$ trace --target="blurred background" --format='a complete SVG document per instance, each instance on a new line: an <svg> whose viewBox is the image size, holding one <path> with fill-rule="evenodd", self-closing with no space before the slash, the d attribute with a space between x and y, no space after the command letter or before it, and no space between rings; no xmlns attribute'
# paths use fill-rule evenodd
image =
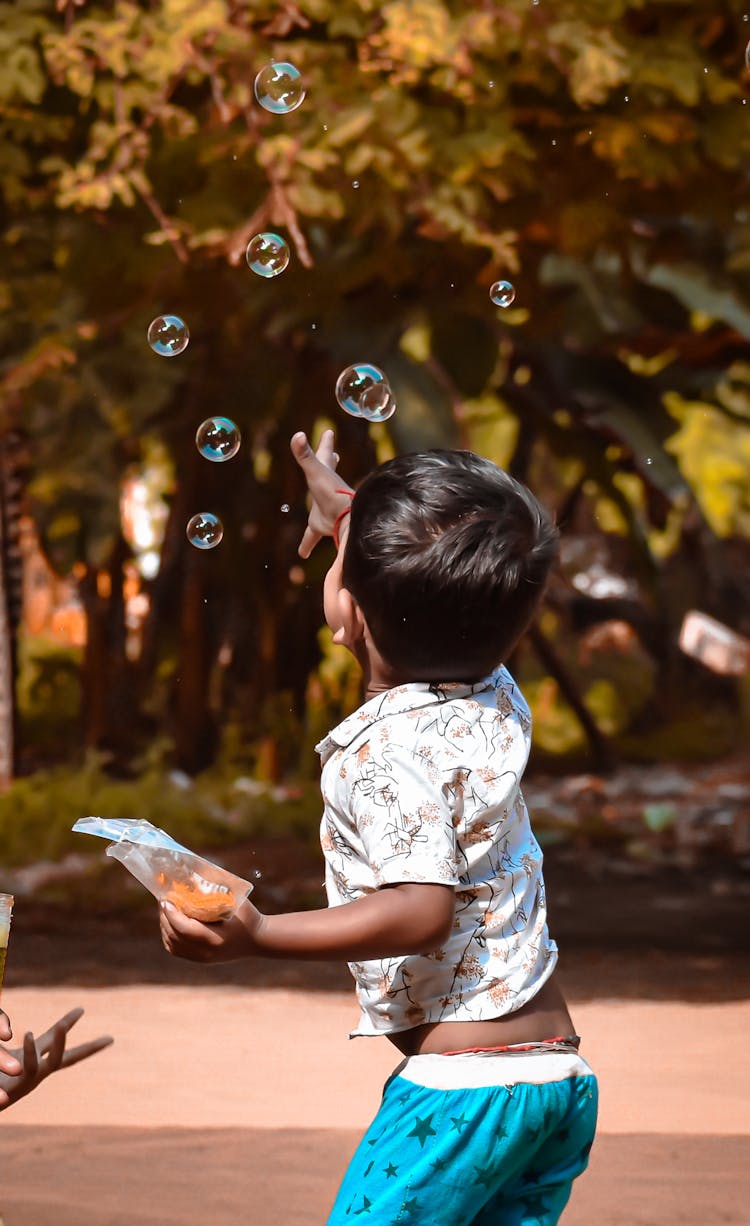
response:
<svg viewBox="0 0 750 1226"><path fill-rule="evenodd" d="M215 1226L251 1216L260 1225L319 1226L392 1062L387 1046L343 1042L355 1012L346 966L257 960L207 968L167 957L158 940L154 900L92 840L70 833L79 816L145 818L252 881L263 911L322 906L317 740L360 701L359 672L323 626L321 582L334 548L324 541L304 564L296 552L307 518L304 484L288 450L293 431L335 428L342 473L353 484L390 455L431 446L474 448L530 485L560 523L562 555L538 621L508 662L534 710L535 746L523 788L544 853L552 933L561 946L560 977L602 1088L601 1125L590 1171L574 1191L569 1226L700 1226L747 1222L750 786L750 0L0 0L0 889L16 895L3 1005L20 1035L81 1003L80 1040L111 1030L116 1044L14 1106L4 1130L3 1215L8 1226L176 1226L201 1215ZM363 361L383 368L398 408L378 425L344 414L334 393L340 371ZM253 81L274 60L295 65L306 96L281 115L257 104ZM214 413L237 423L243 446L226 464L209 463L196 449L196 428ZM289 244L289 266L276 277L256 276L245 260L249 239L271 230ZM146 342L150 322L169 313L186 321L190 343L175 357L159 356ZM222 519L223 541L207 551L188 543L187 521L205 511ZM503 279L516 290L507 307L492 302L489 287Z"/></svg>
<svg viewBox="0 0 750 1226"><path fill-rule="evenodd" d="M84 0L20 0L2 5L0 364L0 787L0 845L6 888L51 899L77 886L96 899L101 850L68 830L82 813L148 818L185 842L222 849L283 836L314 851L320 810L316 740L360 699L357 669L324 629L320 583L333 551L326 542L303 564L295 552L307 518L303 482L288 452L291 433L335 427L342 472L351 483L394 453L432 446L474 448L531 485L560 522L563 554L539 620L509 662L533 708L536 740L528 793L543 844L588 864L618 860L635 873L718 865L719 896L748 889L750 838L746 751L750 724L750 106L747 0L708 0L700 5L619 0L390 1L88 3ZM338 372L354 361L376 362L389 376L397 413L377 426L344 414L333 396ZM289 61L301 71L306 97L290 114L269 114L253 97L254 74L271 60ZM238 423L243 447L227 464L207 464L195 447L196 426L216 412ZM284 236L292 255L283 276L255 277L244 260L248 239L266 229ZM173 360L155 355L145 339L152 318L177 313L190 327L190 346ZM696 610L717 619L730 646L685 654L679 641L685 615ZM187 519L209 509L224 522L222 544L203 553L186 540ZM512 282L516 299L505 309L492 304L488 288L499 278Z"/></svg>

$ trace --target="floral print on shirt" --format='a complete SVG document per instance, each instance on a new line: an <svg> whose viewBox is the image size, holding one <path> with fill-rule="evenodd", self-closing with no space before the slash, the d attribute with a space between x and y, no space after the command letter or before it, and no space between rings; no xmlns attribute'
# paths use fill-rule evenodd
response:
<svg viewBox="0 0 750 1226"><path fill-rule="evenodd" d="M452 934L440 950L350 964L362 1013L358 1034L388 1033L439 1020L482 1020L514 1011L532 998L555 968L558 949L548 936L541 852L532 832L520 785L530 749L531 721L528 706L507 670L503 666L474 686L413 684L397 687L367 702L338 726L320 745L324 807L321 831L329 906L350 902L385 885L412 882L444 884L455 889L455 916Z"/></svg>

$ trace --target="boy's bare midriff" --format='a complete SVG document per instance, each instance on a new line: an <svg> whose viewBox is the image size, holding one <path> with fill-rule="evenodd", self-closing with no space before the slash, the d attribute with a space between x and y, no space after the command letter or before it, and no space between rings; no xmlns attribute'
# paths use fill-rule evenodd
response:
<svg viewBox="0 0 750 1226"><path fill-rule="evenodd" d="M431 1054L536 1042L574 1034L574 1028L562 993L553 975L526 1005L516 1011L495 1019L480 1021L430 1023L386 1036L404 1055Z"/></svg>

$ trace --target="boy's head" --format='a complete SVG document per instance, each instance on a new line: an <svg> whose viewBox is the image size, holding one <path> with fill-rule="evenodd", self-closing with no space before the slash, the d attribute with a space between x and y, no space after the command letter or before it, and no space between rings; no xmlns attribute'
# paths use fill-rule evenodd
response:
<svg viewBox="0 0 750 1226"><path fill-rule="evenodd" d="M379 654L404 680L478 681L507 657L534 616L557 555L558 531L531 491L489 461L467 451L436 450L398 457L373 471L360 485L353 500L349 529L343 554L341 582L357 602Z"/></svg>

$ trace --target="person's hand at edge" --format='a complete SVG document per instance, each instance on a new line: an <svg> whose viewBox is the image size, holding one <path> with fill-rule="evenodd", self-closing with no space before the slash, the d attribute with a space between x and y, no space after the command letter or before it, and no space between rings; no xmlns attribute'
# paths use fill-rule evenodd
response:
<svg viewBox="0 0 750 1226"><path fill-rule="evenodd" d="M17 1076L24 1071L20 1062L11 1052L0 1046L0 1074L4 1073L13 1076ZM0 1039L5 1041L10 1040L13 1036L10 1020L5 1012L0 1009Z"/></svg>
<svg viewBox="0 0 750 1226"><path fill-rule="evenodd" d="M335 472L339 457L334 449L334 432L330 428L323 432L317 451L314 452L304 432L298 432L293 435L290 444L292 454L304 474L311 500L308 523L298 549L299 557L308 558L317 543L325 536L332 536L336 522L342 511L350 505L353 489Z"/></svg>
<svg viewBox="0 0 750 1226"><path fill-rule="evenodd" d="M52 1073L59 1069L68 1068L112 1044L114 1040L111 1036L103 1036L67 1050L66 1045L68 1034L84 1013L83 1008L78 1007L71 1010L58 1020L43 1034L37 1038L30 1032L25 1033L23 1046L10 1052L6 1049L0 1049L3 1058L0 1069L0 1111L27 1095ZM13 1074L12 1067L14 1060L20 1071ZM2 1018L7 1022L7 1015L1 1014Z"/></svg>

